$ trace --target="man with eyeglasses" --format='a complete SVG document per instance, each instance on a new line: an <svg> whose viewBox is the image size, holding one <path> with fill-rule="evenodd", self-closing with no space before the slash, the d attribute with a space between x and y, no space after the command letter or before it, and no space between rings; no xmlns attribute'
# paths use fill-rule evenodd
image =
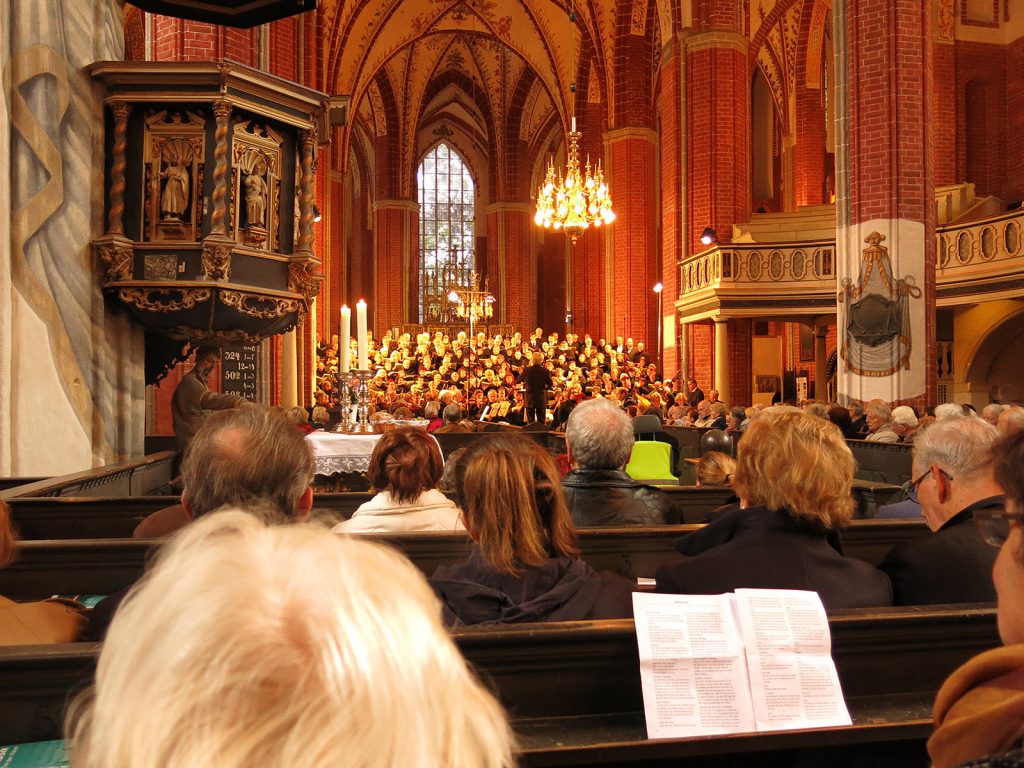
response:
<svg viewBox="0 0 1024 768"><path fill-rule="evenodd" d="M917 436L914 447L912 486L916 491L925 520L932 533L894 546L879 566L892 580L895 605L904 605L994 601L995 595L991 574L996 551L985 543L975 530L974 514L1004 510L1004 492L993 477L991 451L999 434L993 427L980 419L956 417L936 423Z"/></svg>

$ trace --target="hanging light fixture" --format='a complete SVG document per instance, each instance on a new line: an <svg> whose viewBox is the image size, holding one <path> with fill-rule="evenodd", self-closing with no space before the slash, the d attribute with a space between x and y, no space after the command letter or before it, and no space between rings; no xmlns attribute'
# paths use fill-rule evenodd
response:
<svg viewBox="0 0 1024 768"><path fill-rule="evenodd" d="M608 188L605 182L600 160L592 171L589 156L582 172L579 159L579 144L582 134L576 130L576 119L574 114L571 119L565 175L559 178L553 162L550 158L543 184L538 188L535 221L538 226L557 230L562 229L570 236L573 243L590 226L598 227L616 220ZM570 11L570 21L574 26L578 20L573 7ZM575 105L576 84L572 82L570 89L573 94L573 109ZM572 51L572 34L569 45Z"/></svg>

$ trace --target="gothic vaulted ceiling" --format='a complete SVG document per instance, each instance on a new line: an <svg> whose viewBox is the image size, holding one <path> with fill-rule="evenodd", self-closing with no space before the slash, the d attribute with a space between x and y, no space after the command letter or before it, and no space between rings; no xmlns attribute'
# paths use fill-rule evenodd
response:
<svg viewBox="0 0 1024 768"><path fill-rule="evenodd" d="M506 143L518 140L534 145L548 141L551 134L562 135L581 102L600 104L608 123L615 98L614 68L617 24L626 13L631 34L654 39L665 24L672 25L672 0L381 0L319 0L324 41L322 67L325 87L333 93L350 95L355 117L377 137L396 134L403 161L416 151L414 134L441 116L493 155L503 157ZM576 11L577 24L570 23L570 11ZM575 96L569 86L578 80Z"/></svg>

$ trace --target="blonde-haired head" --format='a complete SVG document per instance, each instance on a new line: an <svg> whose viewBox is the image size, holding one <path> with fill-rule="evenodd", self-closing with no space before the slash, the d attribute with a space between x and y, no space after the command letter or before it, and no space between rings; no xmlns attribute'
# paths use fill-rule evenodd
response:
<svg viewBox="0 0 1024 768"><path fill-rule="evenodd" d="M94 692L77 700L67 721L74 767L138 768L234 767L303 768L394 766L436 767L512 765L510 733L501 708L474 678L440 622L440 606L422 575L400 554L366 540L336 536L314 525L268 527L246 512L223 511L192 523L166 546L155 566L129 596L113 621L99 660Z"/></svg>
<svg viewBox="0 0 1024 768"><path fill-rule="evenodd" d="M732 486L747 505L787 511L798 519L818 524L827 529L839 528L852 518L854 506L851 489L856 463L838 428L832 423L796 409L770 408L752 419L738 448L737 465Z"/></svg>

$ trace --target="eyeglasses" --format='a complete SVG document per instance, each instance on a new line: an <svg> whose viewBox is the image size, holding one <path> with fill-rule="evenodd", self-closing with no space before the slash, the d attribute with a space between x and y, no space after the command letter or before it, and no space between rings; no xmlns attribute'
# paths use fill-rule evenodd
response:
<svg viewBox="0 0 1024 768"><path fill-rule="evenodd" d="M1019 524L1024 522L1024 513L994 509L976 511L973 516L976 528L982 539L988 544L994 547L1001 547L1008 537L1011 529L1011 520Z"/></svg>
<svg viewBox="0 0 1024 768"><path fill-rule="evenodd" d="M919 487L931 473L932 465L923 473L918 477L907 482L902 485L901 488L905 496L911 490L917 491ZM941 467L937 467L940 473L947 481L952 482L954 478L951 473Z"/></svg>

